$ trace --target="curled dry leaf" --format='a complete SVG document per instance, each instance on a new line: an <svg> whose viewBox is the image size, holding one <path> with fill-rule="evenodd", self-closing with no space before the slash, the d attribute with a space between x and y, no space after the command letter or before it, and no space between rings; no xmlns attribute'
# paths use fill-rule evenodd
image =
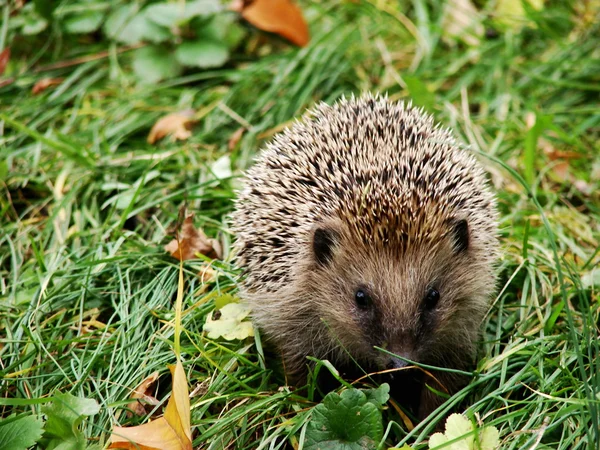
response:
<svg viewBox="0 0 600 450"><path fill-rule="evenodd" d="M192 445L190 419L190 406L187 382L182 364L179 360L175 366L169 366L173 380L173 390L166 407L164 416L148 423L139 426L126 428L115 426L111 435L109 448L140 449L181 450L192 450Z"/></svg>
<svg viewBox="0 0 600 450"><path fill-rule="evenodd" d="M44 91L50 87L56 86L61 84L64 80L64 78L43 78L35 83L31 91L32 95L37 95Z"/></svg>
<svg viewBox="0 0 600 450"><path fill-rule="evenodd" d="M170 134L173 140L187 140L192 134L190 130L191 126L195 121L194 119L195 111L193 110L186 110L180 112L169 114L159 119L153 126L147 138L147 143L152 144Z"/></svg>
<svg viewBox="0 0 600 450"><path fill-rule="evenodd" d="M1 52L0 53L0 74L1 76L4 72L9 61L11 52L9 47L7 47Z"/></svg>
<svg viewBox="0 0 600 450"><path fill-rule="evenodd" d="M179 239L174 239L164 247L166 251L176 258L183 261L196 258L196 254L200 253L210 258L217 259L221 259L222 255L221 245L216 239L209 239L203 231L194 227L193 220L193 214L190 214L185 217L179 237Z"/></svg>
<svg viewBox="0 0 600 450"><path fill-rule="evenodd" d="M262 30L278 34L293 43L299 46L305 46L308 42L310 38L307 24L299 7L289 0L255 0L244 2L241 11L242 17L256 27ZM232 6L232 8L239 8L239 1Z"/></svg>
<svg viewBox="0 0 600 450"><path fill-rule="evenodd" d="M143 404L157 405L159 402L155 397L151 395L151 391L158 377L158 371L155 371L142 381L138 387L133 392L130 398L134 400L126 406L137 415L142 416L146 414L146 410ZM126 416L130 417L134 414L128 411Z"/></svg>
<svg viewBox="0 0 600 450"><path fill-rule="evenodd" d="M228 141L228 148L230 151L234 150L237 145L241 139L245 131L245 127L240 127L232 134Z"/></svg>

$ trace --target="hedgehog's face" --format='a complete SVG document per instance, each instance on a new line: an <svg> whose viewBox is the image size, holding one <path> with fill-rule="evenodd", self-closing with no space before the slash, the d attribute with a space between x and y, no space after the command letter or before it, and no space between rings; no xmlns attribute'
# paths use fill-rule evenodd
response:
<svg viewBox="0 0 600 450"><path fill-rule="evenodd" d="M339 223L329 223L316 226L312 235L313 268L310 282L311 295L316 301L315 308L339 350L339 354L315 355L345 362L349 353L365 370L377 371L404 367L408 364L402 359L381 350L382 348L393 354L413 361L448 367L458 367L470 361L472 347L489 296L493 289L491 258L481 256L482 251L469 235L469 227L466 220L453 220L448 222L448 229L436 242L421 244L401 253L385 247L374 251L356 239Z"/></svg>

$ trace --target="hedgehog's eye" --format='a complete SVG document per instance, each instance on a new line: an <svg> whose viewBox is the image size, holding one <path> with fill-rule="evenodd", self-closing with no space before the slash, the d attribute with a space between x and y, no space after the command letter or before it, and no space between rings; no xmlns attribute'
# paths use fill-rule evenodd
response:
<svg viewBox="0 0 600 450"><path fill-rule="evenodd" d="M355 302L358 307L363 310L365 310L369 308L371 304L371 299L369 295L366 291L365 289L360 288L356 290L355 295Z"/></svg>
<svg viewBox="0 0 600 450"><path fill-rule="evenodd" d="M440 298L440 294L439 291L433 288L429 288L425 296L424 301L424 305L426 310L432 310L436 307L438 303Z"/></svg>

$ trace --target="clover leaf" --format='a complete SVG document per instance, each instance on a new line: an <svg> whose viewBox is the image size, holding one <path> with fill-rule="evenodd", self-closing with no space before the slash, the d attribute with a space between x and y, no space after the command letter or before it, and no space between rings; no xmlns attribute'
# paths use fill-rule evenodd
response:
<svg viewBox="0 0 600 450"><path fill-rule="evenodd" d="M383 426L380 408L388 399L389 386L385 384L376 389L367 390L368 394L358 389L348 389L339 394L333 392L328 394L321 403L314 408L311 420L307 427L305 447L308 450L324 450L328 449L351 450L364 450L376 448L383 435Z"/></svg>

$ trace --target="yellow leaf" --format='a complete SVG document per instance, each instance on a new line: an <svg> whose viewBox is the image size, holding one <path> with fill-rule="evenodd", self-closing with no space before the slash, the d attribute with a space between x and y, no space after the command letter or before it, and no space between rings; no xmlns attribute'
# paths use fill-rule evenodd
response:
<svg viewBox="0 0 600 450"><path fill-rule="evenodd" d="M190 406L187 382L181 361L177 361L176 366L169 366L173 380L173 390L166 407L164 416L151 422L139 426L126 428L114 426L109 448L115 448L151 450L192 450L190 418Z"/></svg>
<svg viewBox="0 0 600 450"><path fill-rule="evenodd" d="M496 3L495 18L496 22L505 27L517 32L521 30L526 25L530 24L531 22L527 15L526 10L523 4L525 1L533 9L537 11L541 10L544 5L544 0L500 0Z"/></svg>

